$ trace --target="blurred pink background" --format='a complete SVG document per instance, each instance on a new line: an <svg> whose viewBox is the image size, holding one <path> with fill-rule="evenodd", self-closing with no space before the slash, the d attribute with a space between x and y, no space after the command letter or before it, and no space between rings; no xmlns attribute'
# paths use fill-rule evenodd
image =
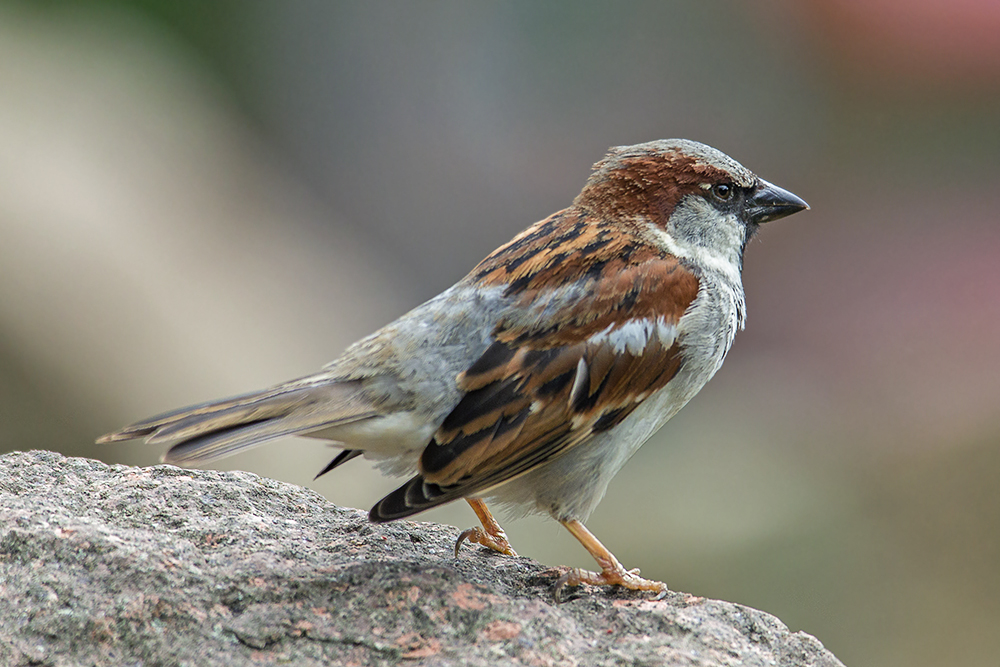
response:
<svg viewBox="0 0 1000 667"><path fill-rule="evenodd" d="M95 436L155 412L266 386L319 367L352 342L452 284L488 252L524 227L569 203L607 147L675 136L705 141L809 201L812 211L766 226L745 257L749 321L719 375L621 472L589 525L625 563L680 590L757 606L816 636L849 666L995 665L1000 647L1000 199L1000 4L973 0L569 3L105 2L0 3L0 443L0 451L40 448L136 465L154 465L161 452L139 444L95 447ZM367 508L395 485L359 463L313 482L331 452L314 441L289 439L222 463L311 487L338 504ZM558 526L540 518L505 525L518 551L550 564L590 565L587 554ZM421 517L466 527L476 519L457 504Z"/></svg>

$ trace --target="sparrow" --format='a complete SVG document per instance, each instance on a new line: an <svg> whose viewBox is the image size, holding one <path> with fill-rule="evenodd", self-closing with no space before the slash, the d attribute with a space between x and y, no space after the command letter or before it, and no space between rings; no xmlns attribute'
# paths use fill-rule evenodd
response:
<svg viewBox="0 0 1000 667"><path fill-rule="evenodd" d="M370 509L369 519L377 523L401 519L458 499L466 499L482 524L458 535L455 554L465 540L508 555L517 555L485 502L495 502L519 514L542 513L560 521L596 560L600 572L560 567L555 596L566 586L607 585L665 593L667 586L626 568L583 524L603 497L610 481L642 444L682 408L719 369L747 315L741 273L746 245L761 225L808 208L801 198L764 180L719 150L691 140L669 139L609 149L570 206L529 227L488 256L455 285L355 344L318 372L259 391L162 414L100 437L101 444L143 437L150 444L171 443L163 462L197 466L290 434L326 440L343 449L319 475L361 456L375 462L384 473L410 478Z"/></svg>

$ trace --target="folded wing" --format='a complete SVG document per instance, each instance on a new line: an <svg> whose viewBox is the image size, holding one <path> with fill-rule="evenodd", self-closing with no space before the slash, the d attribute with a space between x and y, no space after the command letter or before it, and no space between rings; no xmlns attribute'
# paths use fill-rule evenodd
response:
<svg viewBox="0 0 1000 667"><path fill-rule="evenodd" d="M461 497L475 496L528 472L624 421L649 395L664 387L677 373L683 360L676 325L698 293L698 279L671 255L628 256L612 246L589 262L574 261L577 276L561 276L553 265L560 262L558 235L539 236L538 249L532 253L530 230L483 262L477 275L484 281L505 281L513 303L509 317L502 319L486 352L458 378L464 397L445 419L420 459L420 473L375 506L369 516L377 522L401 518ZM505 270L502 252L518 250L516 270ZM546 282L545 275L555 275L556 285ZM613 260L601 258L609 252Z"/></svg>

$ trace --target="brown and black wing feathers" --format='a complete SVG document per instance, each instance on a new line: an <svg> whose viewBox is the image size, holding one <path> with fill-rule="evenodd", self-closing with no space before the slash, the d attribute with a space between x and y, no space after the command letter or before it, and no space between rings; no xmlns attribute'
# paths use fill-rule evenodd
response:
<svg viewBox="0 0 1000 667"><path fill-rule="evenodd" d="M465 395L442 424L420 459L420 473L372 508L370 518L376 522L401 518L461 497L473 496L528 472L620 423L649 395L666 385L679 369L683 358L673 334L675 325L698 293L698 279L671 256L653 252L647 247L625 251L610 239L590 258L573 258L576 274L573 293L583 295L554 309L550 301L533 310L542 300L541 293L567 287L568 274L553 282L547 280L570 256L558 249L560 239L572 237L577 248L584 232L594 236L593 244L603 237L590 228L572 234L556 226L534 240L531 228L506 247L517 252L517 262L503 262L504 247L485 261L472 274L485 284L495 281L506 285L515 306L494 332L495 343L457 380ZM647 335L643 345L624 345L615 333L625 327L643 328ZM581 217L564 224L582 223Z"/></svg>

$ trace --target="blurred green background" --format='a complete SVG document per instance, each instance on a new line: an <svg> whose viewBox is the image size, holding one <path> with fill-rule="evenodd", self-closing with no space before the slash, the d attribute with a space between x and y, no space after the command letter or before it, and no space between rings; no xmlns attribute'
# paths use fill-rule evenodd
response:
<svg viewBox="0 0 1000 667"><path fill-rule="evenodd" d="M809 201L813 210L768 226L747 251L745 275L750 319L719 375L621 472L589 525L624 563L679 590L757 606L818 637L849 666L997 665L1000 646L1000 247L1000 3L984 0L773 0L758 2L221 2L3 2L0 6L0 450L40 448L136 465L154 464L162 452L138 444L95 447L93 437L151 413L265 386L316 369L355 340L455 282L482 257L524 227L569 203L608 146L684 136L711 144ZM338 504L367 508L395 485L359 462L313 483L331 453L313 440L287 440L222 463L314 488ZM587 554L556 523L528 518L506 525L517 550L547 563L592 566ZM422 517L466 527L476 521L466 506L452 505Z"/></svg>

